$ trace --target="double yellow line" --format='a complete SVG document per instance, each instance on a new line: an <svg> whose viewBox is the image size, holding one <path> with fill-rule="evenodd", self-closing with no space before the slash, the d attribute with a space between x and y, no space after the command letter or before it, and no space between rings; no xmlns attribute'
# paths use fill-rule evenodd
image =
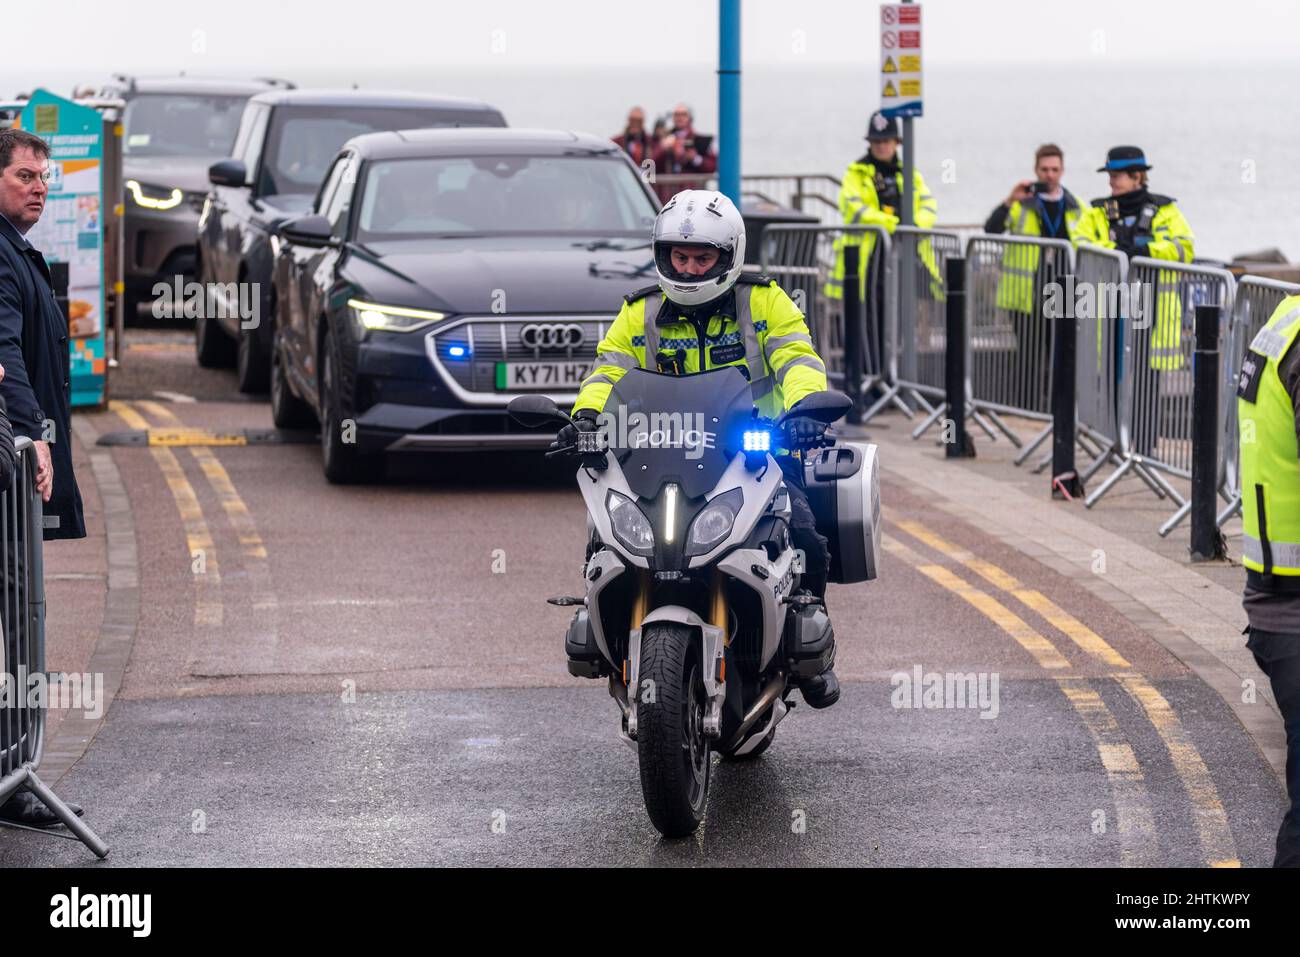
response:
<svg viewBox="0 0 1300 957"><path fill-rule="evenodd" d="M207 639L216 640L216 636L204 634L202 630L222 627L224 620L220 567L216 547L197 495L173 449L150 443L149 451L159 466L171 492L183 526L192 563L195 593L194 623L199 635L198 648L203 648ZM254 607L271 610L273 617L276 605L265 545L250 511L215 454L205 446L190 446L190 453L205 475L240 543L242 562L255 589ZM166 405L152 401L138 401L135 405L176 434L195 431L187 428ZM151 430L150 424L131 402L113 400L108 409L118 415L130 429ZM275 653L275 635L273 630L268 639L257 644L258 653L273 660Z"/></svg>
<svg viewBox="0 0 1300 957"><path fill-rule="evenodd" d="M1105 679L1117 682L1141 708L1163 742L1191 802L1195 826L1206 862L1215 867L1240 867L1226 814L1208 769L1172 706L1118 651L1094 631L1034 588L1029 588L1001 568L941 538L918 521L895 522L896 529L970 571L1000 592L1038 614L1072 643L1077 650L1107 667ZM1097 691L1087 679L1071 673L1071 662L1053 642L988 593L892 537L886 540L884 547L941 586L962 598L1014 639L1054 679L1093 737L1115 801L1123 864L1136 867L1151 863L1157 848L1154 820L1141 766L1132 747Z"/></svg>

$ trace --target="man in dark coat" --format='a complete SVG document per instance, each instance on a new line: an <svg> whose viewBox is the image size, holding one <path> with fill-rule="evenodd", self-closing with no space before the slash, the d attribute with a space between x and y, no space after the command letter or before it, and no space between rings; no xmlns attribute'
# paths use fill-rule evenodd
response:
<svg viewBox="0 0 1300 957"><path fill-rule="evenodd" d="M0 393L15 435L33 439L37 461L36 483L45 503L45 539L85 537L82 503L73 471L70 438L70 364L67 321L56 301L45 259L24 237L43 213L48 190L50 148L38 137L19 129L0 129L0 368ZM58 820L34 794L21 789L0 806L0 820L47 827ZM16 553L8 564L21 577Z"/></svg>
<svg viewBox="0 0 1300 957"><path fill-rule="evenodd" d="M46 504L46 539L85 537L82 503L73 471L70 438L70 366L67 322L56 301L45 259L24 237L41 216L48 191L44 178L48 175L48 147L37 137L21 130L0 130L0 364L7 370L0 386L15 436L27 436L35 441L39 465L37 480Z"/></svg>

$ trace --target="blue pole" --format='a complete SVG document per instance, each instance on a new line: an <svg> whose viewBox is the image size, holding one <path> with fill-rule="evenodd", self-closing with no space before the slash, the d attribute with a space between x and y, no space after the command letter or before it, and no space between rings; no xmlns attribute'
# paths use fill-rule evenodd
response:
<svg viewBox="0 0 1300 957"><path fill-rule="evenodd" d="M741 196L741 0L719 0L719 81L718 92L720 127L719 134L719 187L739 208Z"/></svg>

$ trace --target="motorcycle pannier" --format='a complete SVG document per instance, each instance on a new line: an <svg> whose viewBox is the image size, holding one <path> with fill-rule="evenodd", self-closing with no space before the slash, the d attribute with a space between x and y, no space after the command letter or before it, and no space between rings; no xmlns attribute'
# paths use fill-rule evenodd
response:
<svg viewBox="0 0 1300 957"><path fill-rule="evenodd" d="M881 548L882 526L877 446L872 444L845 443L810 454L805 463L805 488L820 533L828 539L831 561L829 582L847 584L876 579Z"/></svg>

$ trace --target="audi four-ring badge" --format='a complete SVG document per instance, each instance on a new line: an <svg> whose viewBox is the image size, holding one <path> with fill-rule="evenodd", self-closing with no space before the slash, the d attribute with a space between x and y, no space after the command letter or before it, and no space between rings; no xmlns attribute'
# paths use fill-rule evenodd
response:
<svg viewBox="0 0 1300 957"><path fill-rule="evenodd" d="M333 482L375 477L388 452L527 448L550 442L550 432L524 430L507 417L506 404L519 393L545 393L563 406L572 403L624 295L655 281L649 237L659 203L626 156L607 140L566 132L463 128L375 133L349 140L328 168L309 211L281 224L274 237L273 329L270 382L273 418L281 428L320 426L324 470Z"/></svg>
<svg viewBox="0 0 1300 957"><path fill-rule="evenodd" d="M582 326L576 323L528 323L520 329L519 338L527 349L565 350L581 346L585 338L585 332Z"/></svg>

